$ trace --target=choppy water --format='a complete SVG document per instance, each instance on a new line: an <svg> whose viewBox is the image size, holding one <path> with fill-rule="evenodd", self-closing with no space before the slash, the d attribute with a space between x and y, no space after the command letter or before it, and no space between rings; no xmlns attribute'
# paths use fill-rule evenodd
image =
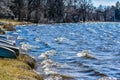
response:
<svg viewBox="0 0 120 80"><path fill-rule="evenodd" d="M21 47L22 51L26 52L30 55L34 57L38 62L38 66L36 70L46 76L46 80L52 80L51 74L60 74L74 77L75 80L97 80L102 77L107 76L117 78L120 80L120 23L80 23L76 24L59 24L41 25L37 25L21 26L17 26L16 28L17 32L9 32L7 33L11 35L17 37L17 45ZM57 78L52 79L54 80L62 80L59 76L59 79Z"/></svg>

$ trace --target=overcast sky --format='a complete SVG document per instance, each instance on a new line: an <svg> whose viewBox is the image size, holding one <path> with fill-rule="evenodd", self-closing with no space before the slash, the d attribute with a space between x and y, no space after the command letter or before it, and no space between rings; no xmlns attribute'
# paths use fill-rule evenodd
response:
<svg viewBox="0 0 120 80"><path fill-rule="evenodd" d="M97 7L101 4L105 6L107 6L116 5L114 4L118 1L120 1L120 0L92 0L95 7L96 6Z"/></svg>

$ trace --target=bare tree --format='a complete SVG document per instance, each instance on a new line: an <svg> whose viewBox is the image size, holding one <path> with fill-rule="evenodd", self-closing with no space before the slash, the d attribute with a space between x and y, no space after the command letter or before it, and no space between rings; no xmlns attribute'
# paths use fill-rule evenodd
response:
<svg viewBox="0 0 120 80"><path fill-rule="evenodd" d="M82 17L83 15L82 19L84 23L86 21L88 12L92 5L92 1L90 0L81 0L79 1L80 9L82 12Z"/></svg>

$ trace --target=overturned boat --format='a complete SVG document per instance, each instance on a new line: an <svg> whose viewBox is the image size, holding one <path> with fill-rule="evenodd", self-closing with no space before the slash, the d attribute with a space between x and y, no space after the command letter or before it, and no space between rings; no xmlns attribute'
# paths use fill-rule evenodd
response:
<svg viewBox="0 0 120 80"><path fill-rule="evenodd" d="M14 51L17 56L19 56L19 48L15 46L8 45L3 43L0 43L0 47L5 47ZM1 50L0 52L1 54Z"/></svg>
<svg viewBox="0 0 120 80"><path fill-rule="evenodd" d="M2 43L8 45L15 46L15 43L11 41L4 39L0 39L0 43Z"/></svg>
<svg viewBox="0 0 120 80"><path fill-rule="evenodd" d="M0 35L0 39L7 39L7 36L5 35Z"/></svg>
<svg viewBox="0 0 120 80"><path fill-rule="evenodd" d="M18 54L16 54L14 50L11 49L6 47L0 46L0 57L5 58L9 58L16 59Z"/></svg>

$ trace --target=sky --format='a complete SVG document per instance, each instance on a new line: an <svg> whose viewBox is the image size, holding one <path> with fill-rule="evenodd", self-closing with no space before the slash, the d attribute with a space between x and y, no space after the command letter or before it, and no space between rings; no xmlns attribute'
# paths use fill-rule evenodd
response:
<svg viewBox="0 0 120 80"><path fill-rule="evenodd" d="M120 1L120 0L92 0L95 7L96 6L97 7L102 4L104 6L108 6L115 5L117 1Z"/></svg>

